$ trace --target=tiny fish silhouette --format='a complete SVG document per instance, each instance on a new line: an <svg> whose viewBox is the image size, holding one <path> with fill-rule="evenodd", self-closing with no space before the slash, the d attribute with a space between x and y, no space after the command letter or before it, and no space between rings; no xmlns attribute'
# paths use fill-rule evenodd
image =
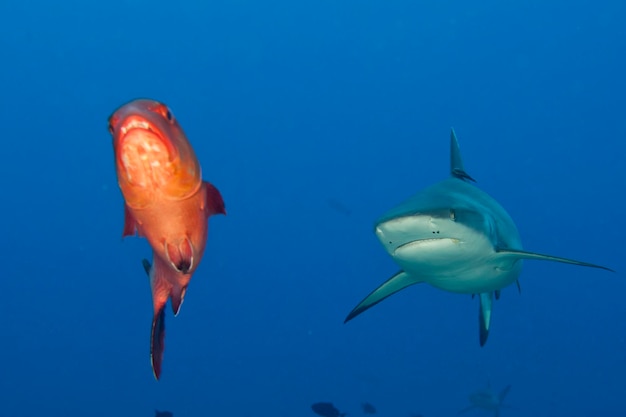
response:
<svg viewBox="0 0 626 417"><path fill-rule="evenodd" d="M376 414L377 411L375 407L370 403L365 402L361 404L362 409L364 414Z"/></svg>
<svg viewBox="0 0 626 417"><path fill-rule="evenodd" d="M326 402L318 402L311 406L312 410L317 414L323 417L342 417L346 415L346 413L341 413L332 403Z"/></svg>
<svg viewBox="0 0 626 417"><path fill-rule="evenodd" d="M168 411L161 411L155 410L155 417L173 417L173 413Z"/></svg>

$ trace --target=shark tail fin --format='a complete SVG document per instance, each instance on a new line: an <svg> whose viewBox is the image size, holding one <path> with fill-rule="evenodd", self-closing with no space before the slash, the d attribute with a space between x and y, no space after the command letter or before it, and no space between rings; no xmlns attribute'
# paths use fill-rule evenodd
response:
<svg viewBox="0 0 626 417"><path fill-rule="evenodd" d="M463 163L457 138L454 129L451 129L450 144L450 165L451 175L456 178L466 181L477 182L465 171Z"/></svg>
<svg viewBox="0 0 626 417"><path fill-rule="evenodd" d="M480 301L479 310L479 335L480 347L484 346L487 340L489 333L490 324L492 308L493 300L493 292L486 292L484 293L480 293L479 297Z"/></svg>
<svg viewBox="0 0 626 417"><path fill-rule="evenodd" d="M409 286L422 282L422 281L413 276L410 275L403 271L400 271L394 275L377 288L358 304L348 315L344 321L346 323L358 315L394 294Z"/></svg>

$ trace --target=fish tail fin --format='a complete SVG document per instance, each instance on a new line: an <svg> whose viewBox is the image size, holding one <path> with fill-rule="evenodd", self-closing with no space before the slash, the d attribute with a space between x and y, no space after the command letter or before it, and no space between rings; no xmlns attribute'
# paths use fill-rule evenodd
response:
<svg viewBox="0 0 626 417"><path fill-rule="evenodd" d="M159 380L161 373L164 349L165 329L165 305L163 305L159 311L155 312L152 323L151 335L150 358L154 376L156 380Z"/></svg>
<svg viewBox="0 0 626 417"><path fill-rule="evenodd" d="M153 372L155 379L159 380L160 376L164 350L165 328L165 306L172 290L172 286L162 274L164 267L167 268L158 257L154 257L154 265L150 265L149 261L143 259L142 264L150 279L153 301L154 312L151 330L150 347L150 356Z"/></svg>

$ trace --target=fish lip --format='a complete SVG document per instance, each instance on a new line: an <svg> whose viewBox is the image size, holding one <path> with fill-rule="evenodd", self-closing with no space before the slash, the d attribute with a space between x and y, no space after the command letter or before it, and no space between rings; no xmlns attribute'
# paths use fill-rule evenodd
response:
<svg viewBox="0 0 626 417"><path fill-rule="evenodd" d="M122 137L125 137L130 130L137 129L146 130L159 136L160 137L161 135L151 127L150 123L144 120L139 120L135 118L129 118L131 119L124 122L120 128L120 133Z"/></svg>

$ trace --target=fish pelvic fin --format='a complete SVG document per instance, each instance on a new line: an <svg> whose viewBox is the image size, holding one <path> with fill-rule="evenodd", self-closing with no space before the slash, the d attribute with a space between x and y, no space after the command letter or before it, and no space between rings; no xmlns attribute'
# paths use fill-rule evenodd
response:
<svg viewBox="0 0 626 417"><path fill-rule="evenodd" d="M411 285L419 283L423 281L416 277L408 274L404 271L400 271L394 275L377 288L358 304L348 315L344 321L346 323L358 315L392 295Z"/></svg>
<svg viewBox="0 0 626 417"><path fill-rule="evenodd" d="M172 287L170 294L172 308L174 316L177 316L183 303L187 288L187 286L182 287L176 285Z"/></svg>

